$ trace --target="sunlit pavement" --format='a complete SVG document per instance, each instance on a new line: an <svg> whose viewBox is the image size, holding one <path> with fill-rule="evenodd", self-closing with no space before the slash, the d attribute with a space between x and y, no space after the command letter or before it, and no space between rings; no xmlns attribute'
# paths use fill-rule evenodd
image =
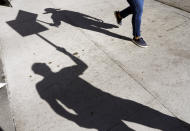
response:
<svg viewBox="0 0 190 131"><path fill-rule="evenodd" d="M83 131L87 130L112 131L125 131L129 130L146 131L166 130L170 131L189 131L190 115L190 65L190 46L189 42L190 26L190 14L186 12L173 8L152 0L145 0L142 28L143 37L150 46L147 48L139 48L131 42L132 35L131 16L123 20L122 26L117 26L113 13L116 10L121 10L128 6L125 0L118 1L112 0L68 0L39 0L35 2L31 0L14 0L12 3L13 8L5 7L0 7L0 33L1 55L4 67L12 117L17 131Z"/></svg>

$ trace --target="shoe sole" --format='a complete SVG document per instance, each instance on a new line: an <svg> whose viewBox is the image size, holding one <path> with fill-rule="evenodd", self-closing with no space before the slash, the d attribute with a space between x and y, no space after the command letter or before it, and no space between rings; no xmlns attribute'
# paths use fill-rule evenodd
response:
<svg viewBox="0 0 190 131"><path fill-rule="evenodd" d="M133 43L138 46L142 48L145 48L150 47L148 45L144 46L140 45L133 40L132 41Z"/></svg>

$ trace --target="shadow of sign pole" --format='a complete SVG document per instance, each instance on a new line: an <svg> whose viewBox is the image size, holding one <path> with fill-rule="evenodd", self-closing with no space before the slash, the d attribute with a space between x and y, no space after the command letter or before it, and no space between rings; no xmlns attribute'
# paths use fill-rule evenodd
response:
<svg viewBox="0 0 190 131"><path fill-rule="evenodd" d="M39 15L32 13L21 10L18 13L18 14L15 20L9 21L6 23L18 33L22 36L24 37L32 35L34 35L34 34L38 36L44 40L48 43L56 48L57 48L57 46L51 42L41 35L38 33L43 32L49 30L49 29L37 22L37 16Z"/></svg>

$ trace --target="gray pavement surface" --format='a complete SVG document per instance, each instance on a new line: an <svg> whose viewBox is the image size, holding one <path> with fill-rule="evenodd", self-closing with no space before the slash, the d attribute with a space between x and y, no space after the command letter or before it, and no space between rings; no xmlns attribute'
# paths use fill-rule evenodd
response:
<svg viewBox="0 0 190 131"><path fill-rule="evenodd" d="M9 102L7 92L6 86L2 87L0 87L0 131L14 131L14 127L13 120L11 114ZM1 60L0 61L0 83L5 83L5 77L3 72L3 68Z"/></svg>
<svg viewBox="0 0 190 131"><path fill-rule="evenodd" d="M165 4L167 4L171 6L179 8L186 11L190 12L190 1L188 0L156 0L162 2Z"/></svg>
<svg viewBox="0 0 190 131"><path fill-rule="evenodd" d="M189 42L190 30L190 14L186 12L167 6L152 0L146 0L144 10L142 28L142 33L144 38L150 47L146 49L135 46L130 40L132 38L131 19L131 15L123 21L123 25L117 28L113 12L116 10L120 10L128 6L125 0L115 2L115 0L77 0L39 0L36 2L29 0L17 0L12 2L13 8L0 7L0 37L2 49L2 58L7 79L11 109L16 126L17 131L82 131L89 130L93 131L97 130L102 131L126 131L130 130L143 131L156 131L160 130L169 131L189 131L190 115L190 94L190 46Z"/></svg>

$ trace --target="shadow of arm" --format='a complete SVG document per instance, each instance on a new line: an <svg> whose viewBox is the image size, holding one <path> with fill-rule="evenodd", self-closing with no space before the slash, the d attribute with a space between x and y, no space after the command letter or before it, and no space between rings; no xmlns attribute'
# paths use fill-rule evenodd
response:
<svg viewBox="0 0 190 131"><path fill-rule="evenodd" d="M85 71L88 67L84 62L70 53L65 50L64 48L58 47L56 49L61 52L63 53L72 59L77 65L76 66L78 67L78 71L79 69L81 73Z"/></svg>
<svg viewBox="0 0 190 131"><path fill-rule="evenodd" d="M47 100L47 101L53 110L59 115L69 120L76 122L78 117L76 116L78 115L75 115L71 113L70 113L61 106L55 99L53 99L49 100L51 99Z"/></svg>
<svg viewBox="0 0 190 131"><path fill-rule="evenodd" d="M75 66L79 68L78 69L81 73L85 71L88 67L85 63L70 53L65 50L65 49L58 46L53 43L45 38L39 34L37 34L38 36L47 42L51 45L57 49L55 50L57 50L63 53L69 57L78 65Z"/></svg>

